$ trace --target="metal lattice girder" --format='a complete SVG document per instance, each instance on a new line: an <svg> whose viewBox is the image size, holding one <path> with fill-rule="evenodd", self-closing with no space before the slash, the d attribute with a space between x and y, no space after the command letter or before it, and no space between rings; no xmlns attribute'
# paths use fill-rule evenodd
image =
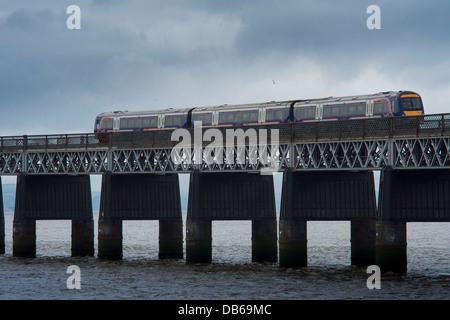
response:
<svg viewBox="0 0 450 320"><path fill-rule="evenodd" d="M394 166L400 168L426 168L449 167L450 163L449 153L450 147L450 137L442 137L438 138L432 137L434 138L403 139L398 139L394 140L395 152L395 161Z"/></svg>
<svg viewBox="0 0 450 320"><path fill-rule="evenodd" d="M21 172L29 174L66 174L97 173L101 173L107 170L107 151L69 151L47 152L27 152L22 155L22 165Z"/></svg>
<svg viewBox="0 0 450 320"><path fill-rule="evenodd" d="M387 154L388 148L388 144L387 140L370 140L366 141L354 141L316 142L294 144L294 169L300 170L301 169L378 169L388 164L388 158Z"/></svg>
<svg viewBox="0 0 450 320"><path fill-rule="evenodd" d="M0 152L0 175L16 175L21 173L34 174L100 174L106 171L117 173L141 173L162 172L173 173L190 172L195 169L206 172L237 171L255 171L262 170L277 171L289 168L296 170L321 170L325 169L342 170L379 170L388 165L397 168L450 168L450 136L434 137L382 139L343 141L345 140L333 141L309 142L256 146L251 145L231 146L221 148L206 146L197 149L191 146L184 148L130 148L116 149L109 147L87 149L85 148L66 150L29 150L21 152Z"/></svg>
<svg viewBox="0 0 450 320"><path fill-rule="evenodd" d="M22 154L20 153L1 153L0 156L0 173L4 175L15 175L20 173L21 164L22 158Z"/></svg>

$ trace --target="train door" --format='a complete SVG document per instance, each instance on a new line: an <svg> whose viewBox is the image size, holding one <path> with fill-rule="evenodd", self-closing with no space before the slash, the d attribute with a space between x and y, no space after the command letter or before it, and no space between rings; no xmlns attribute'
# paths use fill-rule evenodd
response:
<svg viewBox="0 0 450 320"><path fill-rule="evenodd" d="M120 127L120 117L114 117L113 120L113 131L119 131Z"/></svg>
<svg viewBox="0 0 450 320"><path fill-rule="evenodd" d="M264 123L265 121L265 110L264 108L260 108L259 111L259 121L257 122L261 123Z"/></svg>
<svg viewBox="0 0 450 320"><path fill-rule="evenodd" d="M373 100L369 100L367 101L366 102L366 116L368 117L372 117L373 115L373 106L374 108Z"/></svg>
<svg viewBox="0 0 450 320"><path fill-rule="evenodd" d="M163 128L164 126L164 115L159 114L158 117L158 128Z"/></svg>
<svg viewBox="0 0 450 320"><path fill-rule="evenodd" d="M212 125L218 125L219 114L218 111L213 111L212 114Z"/></svg>
<svg viewBox="0 0 450 320"><path fill-rule="evenodd" d="M321 120L323 117L323 106L322 104L318 104L316 107L316 115L315 115L317 120Z"/></svg>

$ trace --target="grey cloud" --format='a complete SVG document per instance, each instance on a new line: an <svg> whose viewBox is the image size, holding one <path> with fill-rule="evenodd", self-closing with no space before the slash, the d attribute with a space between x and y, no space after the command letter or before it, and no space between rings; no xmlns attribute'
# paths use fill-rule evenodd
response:
<svg viewBox="0 0 450 320"><path fill-rule="evenodd" d="M125 1L98 0L77 2L82 10L82 30L70 32L65 26L67 15L64 11L71 1L24 1L8 3L0 16L0 109L12 118L2 117L0 123L4 128L20 121L28 128L39 120L44 126L72 130L82 127L91 130L91 121L96 113L122 107L132 109L166 107L170 105L240 102L241 97L258 101L257 88L267 79L275 90L270 78L278 76L277 87L300 78L313 75L316 67L319 79L325 87L351 79L372 65L394 79L403 73L402 79L415 77L418 69L424 74L423 82L436 77L442 82L450 80L440 69L449 64L447 54L450 42L446 34L450 27L449 19L450 5L449 1L377 1L382 11L382 30L369 31L366 27L366 9L373 1L313 1L225 0L145 1L141 0ZM261 97L269 96L267 88L263 86ZM245 90L253 93L253 97L245 97ZM26 110L27 114L18 114L17 110ZM74 119L66 124L60 119Z"/></svg>

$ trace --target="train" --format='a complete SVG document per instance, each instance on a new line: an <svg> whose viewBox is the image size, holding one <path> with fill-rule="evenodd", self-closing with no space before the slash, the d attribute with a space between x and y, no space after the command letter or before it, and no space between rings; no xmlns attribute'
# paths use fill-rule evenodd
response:
<svg viewBox="0 0 450 320"><path fill-rule="evenodd" d="M384 117L407 116L415 116L424 114L424 110L421 96L417 93L412 91L388 91L373 94L298 100L276 101L237 105L225 105L206 107L180 108L171 108L162 110L142 111L117 111L102 113L96 117L95 122L94 133L137 131L144 131L185 128L193 128L201 123L201 127L217 127L295 123L315 121L324 121Z"/></svg>

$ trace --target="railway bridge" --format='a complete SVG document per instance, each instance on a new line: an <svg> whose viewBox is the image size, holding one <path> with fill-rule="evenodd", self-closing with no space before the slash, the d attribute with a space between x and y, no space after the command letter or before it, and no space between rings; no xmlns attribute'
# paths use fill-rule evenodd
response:
<svg viewBox="0 0 450 320"><path fill-rule="evenodd" d="M72 219L72 255L95 255L90 175L102 175L102 183L98 229L98 258L120 259L122 255L122 220L159 220L159 258L184 258L183 244L185 239L186 263L211 262L212 220L252 220L252 261L278 261L282 267L307 266L307 220L351 220L351 264L365 266L375 263L384 271L406 272L406 222L450 221L450 113L407 117L375 118L216 128L214 133L225 137L229 130L244 132L270 132L256 143L250 137L221 146L206 139L191 141L180 146L180 141L173 138L173 130L100 134L71 134L0 137L0 175L17 175L17 183L13 230L13 256L36 257L36 220ZM190 174L187 220L183 226L178 174ZM283 172L281 206L278 211L275 203L273 175L274 170ZM0 202L0 253L5 253L5 242L3 206ZM207 128L184 129L193 136L205 137ZM374 171L380 171L379 194L375 192ZM183 227L187 236L183 240Z"/></svg>

